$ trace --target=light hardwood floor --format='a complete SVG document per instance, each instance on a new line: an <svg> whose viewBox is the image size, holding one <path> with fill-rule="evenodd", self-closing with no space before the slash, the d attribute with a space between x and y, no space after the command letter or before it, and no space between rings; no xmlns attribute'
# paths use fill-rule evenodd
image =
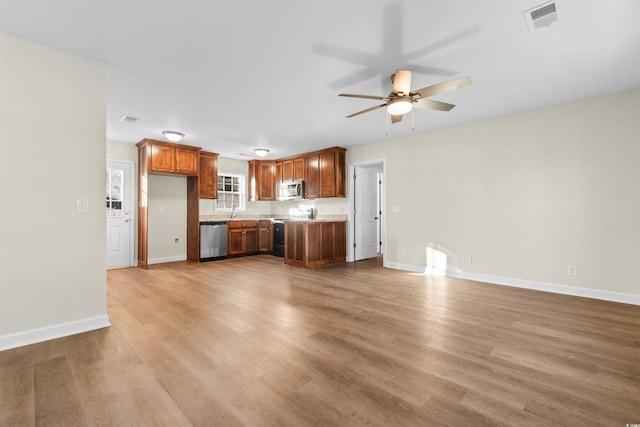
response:
<svg viewBox="0 0 640 427"><path fill-rule="evenodd" d="M151 266L148 271L134 268L108 271L108 311L113 327L0 353L0 425L71 425L336 426L376 425L380 426L485 425L623 426L627 423L640 423L640 307L385 269L376 260L305 270L282 265L282 258L258 256L197 264L175 263Z"/></svg>

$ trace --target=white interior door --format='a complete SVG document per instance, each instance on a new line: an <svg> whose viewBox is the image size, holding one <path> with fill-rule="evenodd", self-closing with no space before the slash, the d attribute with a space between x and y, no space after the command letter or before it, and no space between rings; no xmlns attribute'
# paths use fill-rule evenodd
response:
<svg viewBox="0 0 640 427"><path fill-rule="evenodd" d="M133 203L132 172L132 166L131 162L108 161L106 171L106 255L106 268L133 266L133 214L132 207Z"/></svg>
<svg viewBox="0 0 640 427"><path fill-rule="evenodd" d="M354 224L354 241L355 245L354 252L354 261L376 257L378 245L378 216L377 201L378 197L377 192L377 171L361 167L354 167Z"/></svg>
<svg viewBox="0 0 640 427"><path fill-rule="evenodd" d="M376 175L377 183L377 197L376 210L378 215L377 226L377 252L381 254L383 251L382 245L383 235L382 227L383 221L382 222L383 202L383 189L382 185L383 179L383 174L378 172Z"/></svg>

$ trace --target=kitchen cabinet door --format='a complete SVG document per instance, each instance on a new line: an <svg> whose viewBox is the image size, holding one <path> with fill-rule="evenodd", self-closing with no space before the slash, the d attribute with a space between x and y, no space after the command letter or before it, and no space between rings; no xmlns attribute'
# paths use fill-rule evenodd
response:
<svg viewBox="0 0 640 427"><path fill-rule="evenodd" d="M275 170L276 166L276 161L266 161L250 160L248 164L249 190L249 201L264 200L276 200L276 174Z"/></svg>
<svg viewBox="0 0 640 427"><path fill-rule="evenodd" d="M272 230L273 226L271 221L265 220L260 220L258 227L258 252L271 253L273 252L273 243Z"/></svg>
<svg viewBox="0 0 640 427"><path fill-rule="evenodd" d="M293 159L290 159L282 161L282 181L285 182L290 182L294 180L293 167Z"/></svg>
<svg viewBox="0 0 640 427"><path fill-rule="evenodd" d="M259 186L258 187L258 200L275 200L276 196L275 189L275 161L262 161L258 163Z"/></svg>
<svg viewBox="0 0 640 427"><path fill-rule="evenodd" d="M258 252L258 231L257 227L252 229L245 229L244 240L245 238L245 253L247 254L254 253Z"/></svg>
<svg viewBox="0 0 640 427"><path fill-rule="evenodd" d="M305 179L305 157L299 157L294 159L293 160L293 180L296 181L304 181Z"/></svg>
<svg viewBox="0 0 640 427"><path fill-rule="evenodd" d="M244 234L244 229L228 229L228 255L237 255L245 253Z"/></svg>
<svg viewBox="0 0 640 427"><path fill-rule="evenodd" d="M318 161L319 163L318 169L319 173L318 183L319 187L318 196L323 197L335 197L335 156L334 152L325 151L320 153Z"/></svg>
<svg viewBox="0 0 640 427"><path fill-rule="evenodd" d="M281 161L276 161L275 164L275 174L276 192L277 190L277 186L281 183L283 182L283 162Z"/></svg>
<svg viewBox="0 0 640 427"><path fill-rule="evenodd" d="M199 194L199 198L204 199L217 199L217 172L218 154L214 153L202 152L200 154Z"/></svg>
<svg viewBox="0 0 640 427"><path fill-rule="evenodd" d="M312 199L316 199L319 195L319 153L315 153L310 155L306 159L306 170L305 193L305 198Z"/></svg>
<svg viewBox="0 0 640 427"><path fill-rule="evenodd" d="M199 175L199 152L192 149L188 149L177 147L175 149L175 159L176 163L175 168L175 173L189 175Z"/></svg>
<svg viewBox="0 0 640 427"><path fill-rule="evenodd" d="M163 144L151 143L151 155L149 165L149 171L155 172L174 173L174 162L175 150L173 147Z"/></svg>

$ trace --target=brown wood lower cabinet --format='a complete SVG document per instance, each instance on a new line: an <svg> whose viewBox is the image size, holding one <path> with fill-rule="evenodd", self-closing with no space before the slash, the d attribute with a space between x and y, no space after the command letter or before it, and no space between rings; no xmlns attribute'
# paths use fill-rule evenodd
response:
<svg viewBox="0 0 640 427"><path fill-rule="evenodd" d="M257 221L228 221L228 255L241 255L257 253L258 251L258 230Z"/></svg>
<svg viewBox="0 0 640 427"><path fill-rule="evenodd" d="M346 261L346 222L342 221L331 222L327 221L286 221L285 226L285 264L300 267L311 268Z"/></svg>
<svg viewBox="0 0 640 427"><path fill-rule="evenodd" d="M273 253L273 238L272 234L273 226L272 222L269 220L258 220L258 251L261 253Z"/></svg>

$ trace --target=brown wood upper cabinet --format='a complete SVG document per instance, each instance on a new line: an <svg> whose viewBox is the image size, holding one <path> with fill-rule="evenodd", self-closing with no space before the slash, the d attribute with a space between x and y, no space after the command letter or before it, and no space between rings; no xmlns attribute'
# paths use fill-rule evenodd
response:
<svg viewBox="0 0 640 427"><path fill-rule="evenodd" d="M143 150L147 152L148 160L148 172L176 174L195 176L199 175L200 148L171 143L149 139L144 139L138 143L139 150Z"/></svg>
<svg viewBox="0 0 640 427"><path fill-rule="evenodd" d="M282 180L283 182L300 181L305 179L305 157L298 157L291 159L283 160L283 175Z"/></svg>
<svg viewBox="0 0 640 427"><path fill-rule="evenodd" d="M306 163L305 197L309 199L329 197L346 197L346 149L338 147L335 147L307 154Z"/></svg>
<svg viewBox="0 0 640 427"><path fill-rule="evenodd" d="M276 199L276 161L269 161L249 160L249 201L264 200L271 201Z"/></svg>
<svg viewBox="0 0 640 427"><path fill-rule="evenodd" d="M301 181L305 180L306 171L305 168L306 160L304 156L290 158L276 161L276 171L275 175L277 184L284 182L288 182Z"/></svg>
<svg viewBox="0 0 640 427"><path fill-rule="evenodd" d="M213 153L201 151L200 156L199 191L199 198L204 199L217 199L217 187L218 155L217 153Z"/></svg>

